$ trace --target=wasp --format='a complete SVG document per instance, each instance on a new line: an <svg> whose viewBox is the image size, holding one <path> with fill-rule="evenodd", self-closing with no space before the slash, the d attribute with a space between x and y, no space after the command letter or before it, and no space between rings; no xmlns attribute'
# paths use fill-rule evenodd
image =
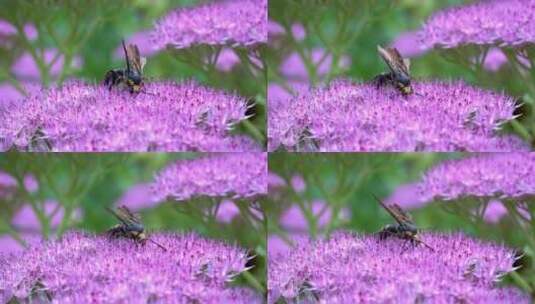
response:
<svg viewBox="0 0 535 304"><path fill-rule="evenodd" d="M122 40L122 44L125 55L126 65L126 70L120 69L114 69L107 72L104 79L104 83L110 91L113 86L126 86L130 93L140 93L143 87L143 75L142 77L143 68L146 62L146 58L140 56L140 53L137 45L133 44L126 46L124 40Z"/></svg>
<svg viewBox="0 0 535 304"><path fill-rule="evenodd" d="M395 204L387 205L384 203L374 195L373 196L382 207L396 220L397 224L388 225L381 229L378 233L380 241L390 237L397 237L401 239L406 240L415 245L422 244L433 251L435 250L420 239L418 233L418 229L413 222L409 214L403 211L399 205Z"/></svg>
<svg viewBox="0 0 535 304"><path fill-rule="evenodd" d="M144 227L139 216L133 213L125 206L119 206L116 211L109 208L105 209L116 217L121 223L114 226L106 231L108 236L114 238L118 238L122 237L131 239L138 243L145 244L147 240L153 243L165 251L168 251L165 247L151 239L147 237L144 231Z"/></svg>
<svg viewBox="0 0 535 304"><path fill-rule="evenodd" d="M376 76L373 80L377 88L386 84L392 85L401 92L405 96L412 94L411 79L409 72L410 64L410 60L402 57L396 48L387 48L385 49L378 45L377 47L379 54L388 66L390 70L390 72L383 73Z"/></svg>

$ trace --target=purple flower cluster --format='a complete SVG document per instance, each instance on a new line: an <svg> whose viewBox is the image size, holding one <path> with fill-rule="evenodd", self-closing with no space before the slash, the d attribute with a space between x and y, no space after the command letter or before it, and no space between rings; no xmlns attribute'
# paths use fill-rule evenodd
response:
<svg viewBox="0 0 535 304"><path fill-rule="evenodd" d="M456 302L471 303L529 303L529 297L514 288L499 288L494 284L503 274L513 270L514 252L505 247L490 243L486 243L458 234L423 234L422 238L436 251L420 246L413 247L398 239L388 239L380 242L376 237L356 235L349 233L337 233L328 240L301 242L293 250L270 258L268 280L268 303L275 303L278 299L310 301L316 298L322 303L448 303Z"/></svg>
<svg viewBox="0 0 535 304"><path fill-rule="evenodd" d="M167 252L149 242L142 246L126 239L113 240L102 236L97 236L81 233L69 233L58 240L34 244L28 249L18 255L0 256L0 300L3 304L14 297L23 301L32 297L32 290L38 285L51 296L54 302L63 303L244 303L261 303L261 298L250 289L229 287L227 283L240 273L246 271L247 252L243 249L216 241L205 239L193 234L154 234L149 236L167 248Z"/></svg>
<svg viewBox="0 0 535 304"><path fill-rule="evenodd" d="M291 53L281 64L280 69L280 74L289 79L299 81L308 82L309 78L308 71L304 62L298 52ZM322 78L326 76L333 67L333 56L326 50L322 48L316 48L311 50L309 55L312 63L315 67L318 77ZM340 58L337 69L348 69L351 64L351 59L345 55Z"/></svg>
<svg viewBox="0 0 535 304"><path fill-rule="evenodd" d="M331 221L347 221L350 217L350 211L346 208L342 208L336 218L333 217L332 210L332 206L321 200L316 200L310 203L310 212L314 218L318 230L322 230L328 226ZM302 209L296 204L291 204L293 205L289 208L281 215L280 222L281 227L286 231L295 233L302 232L309 232L309 223Z"/></svg>
<svg viewBox="0 0 535 304"><path fill-rule="evenodd" d="M160 50L155 48L154 47L151 40L151 30L145 30L134 33L130 37L126 39L125 44L134 44L138 46L140 52L140 56L147 57L154 55ZM124 60L124 50L122 44L119 44L114 51L114 58Z"/></svg>
<svg viewBox="0 0 535 304"><path fill-rule="evenodd" d="M152 35L154 47L160 49L170 46L180 49L190 47L194 45L213 45L248 46L267 42L267 0L225 0L188 8L179 8L164 17L156 23Z"/></svg>
<svg viewBox="0 0 535 304"><path fill-rule="evenodd" d="M186 200L196 197L226 197L235 199L250 198L267 194L267 153L226 153L212 155L192 160L181 160L169 166L156 175L153 187L153 196L156 201L171 199L179 201Z"/></svg>
<svg viewBox="0 0 535 304"><path fill-rule="evenodd" d="M468 44L485 45L516 46L535 42L535 0L492 0L490 1L482 1L472 4L445 9L436 13L428 19L420 32L420 38L425 48L452 48Z"/></svg>
<svg viewBox="0 0 535 304"><path fill-rule="evenodd" d="M138 211L142 209L154 207L156 203L152 201L152 196L151 183L140 183L132 186L121 196L115 204L117 206L125 206L134 211Z"/></svg>
<svg viewBox="0 0 535 304"><path fill-rule="evenodd" d="M17 78L32 81L39 81L41 77L39 68L37 63L29 52L25 52L13 63L11 70ZM58 77L64 67L64 56L59 54L58 49L47 49L43 51L42 59L46 65L51 65L49 73L53 77ZM77 56L73 60L69 68L74 69L80 69L83 63L81 58ZM59 58L53 63L54 58L59 55Z"/></svg>
<svg viewBox="0 0 535 304"><path fill-rule="evenodd" d="M420 201L431 201L435 199L446 200L453 200L468 196L472 196L489 199L493 198L497 199L518 198L535 195L535 153L500 153L496 154L485 154L472 156L464 159L446 161L436 166L427 172L419 184L418 196Z"/></svg>
<svg viewBox="0 0 535 304"><path fill-rule="evenodd" d="M232 222L232 220L240 214L240 210L235 203L230 200L226 199L225 199L221 201L216 215L216 219L218 222L228 224Z"/></svg>
<svg viewBox="0 0 535 304"><path fill-rule="evenodd" d="M41 223L37 215L30 204L24 204L15 214L12 219L12 223L13 227L20 231L31 232L41 232ZM42 211L47 218L51 229L56 229L60 224L64 216L64 210L63 206L52 200L43 202ZM82 214L80 209L76 209L72 216L72 220L77 220L81 218Z"/></svg>
<svg viewBox="0 0 535 304"><path fill-rule="evenodd" d="M342 79L332 83L329 87L316 89L298 96L281 106L269 109L269 150L272 151L282 147L288 150L298 150L304 139L313 140L321 151L511 151L526 151L530 148L518 138L513 136L499 136L495 133L503 123L514 118L513 112L515 104L512 98L502 94L471 87L462 82L413 82L414 93L404 98L396 89L389 87L377 88L370 84L356 84Z"/></svg>
<svg viewBox="0 0 535 304"><path fill-rule="evenodd" d="M180 84L169 82L147 83L144 89L147 93L133 95L125 91L117 90L108 91L105 87L72 81L57 88L34 91L22 102L13 105L6 111L0 113L0 140L11 143L18 148L28 146L33 135L40 129L52 146L52 151L215 151L259 151L259 147L251 138L243 136L231 136L228 131L237 123L248 118L246 114L247 104L246 100L237 96L198 85L192 82Z"/></svg>
<svg viewBox="0 0 535 304"><path fill-rule="evenodd" d="M404 58L408 58L417 57L422 55L428 51L428 49L422 45L419 39L419 33L416 31L410 31L408 32L404 32L397 36L395 40L392 42L391 46L397 49Z"/></svg>
<svg viewBox="0 0 535 304"><path fill-rule="evenodd" d="M12 47L12 43L8 39L18 34L17 28L7 21L0 18L0 46L5 47ZM24 34L28 40L33 41L38 38L38 32L35 26L30 23L24 24L23 30Z"/></svg>

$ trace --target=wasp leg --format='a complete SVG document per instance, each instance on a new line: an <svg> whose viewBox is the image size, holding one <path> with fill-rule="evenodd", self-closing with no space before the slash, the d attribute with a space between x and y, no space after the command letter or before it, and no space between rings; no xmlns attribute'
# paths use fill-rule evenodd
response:
<svg viewBox="0 0 535 304"><path fill-rule="evenodd" d="M411 239L405 239L405 240L402 245L402 249L403 249L401 252L402 254L407 251L410 247L410 244L413 244L413 240ZM408 247L407 245L408 241L410 243Z"/></svg>
<svg viewBox="0 0 535 304"><path fill-rule="evenodd" d="M380 240L384 240L390 237L391 236L395 235L394 233L388 230L388 228L384 228L378 232L379 238Z"/></svg>

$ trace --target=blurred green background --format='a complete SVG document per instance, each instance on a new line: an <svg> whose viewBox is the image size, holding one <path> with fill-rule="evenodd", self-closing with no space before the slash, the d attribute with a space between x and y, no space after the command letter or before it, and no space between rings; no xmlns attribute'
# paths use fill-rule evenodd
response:
<svg viewBox="0 0 535 304"><path fill-rule="evenodd" d="M284 212L292 206L299 206L308 222L308 235L315 238L324 237L338 229L347 229L367 233L374 233L394 221L373 198L373 194L385 201L399 186L420 181L427 170L444 160L462 158L469 155L465 153L304 153L299 154L285 153L270 153L269 158L269 171L283 178L287 185L292 185L292 177L301 176L306 187L302 193L291 186L284 186L280 188L271 188L266 206L270 206L268 234L286 235L292 237L293 232L285 228L281 220ZM535 231L530 235L523 234L511 217L505 216L496 224L486 222L482 218L466 217L466 211L472 212L481 206L481 202L430 202L422 207L408 210L417 226L426 231L440 231L445 232L460 231L477 238L505 244L522 252L524 256L519 262L523 267L515 273L507 277L506 282L516 284L528 292L533 292L535 277L535 269L533 265L533 250L528 244L528 238L533 238ZM311 205L316 200L325 201L332 211L326 227L320 228L318 224L319 215L313 216ZM349 209L349 220L340 220L343 207Z"/></svg>
<svg viewBox="0 0 535 304"><path fill-rule="evenodd" d="M375 76L386 71L387 67L377 53L377 45L390 46L399 35L411 31L417 31L434 12L453 6L476 2L467 0L392 0L269 0L269 18L283 27L285 34L275 46L272 44L266 55L268 63L268 83L288 83L280 71L280 65L291 53L298 52L308 71L309 85L316 86L329 82L338 77L350 78L356 81L370 81ZM411 58L411 75L415 80L434 79L445 80L462 79L471 84L500 92L504 91L516 99L518 104L524 104L514 113L521 115L518 119L505 125L505 133L515 133L535 148L535 93L529 83L535 80L529 73L520 73L508 64L504 64L496 73L465 65L469 59L482 54L478 48L467 47L462 49L444 50L430 50L421 55ZM309 55L314 48L322 48L332 55L332 67L325 76L321 76ZM291 36L292 26L297 24L303 25L306 35L302 41L295 34ZM344 56L348 56L352 60L350 66L341 68Z"/></svg>
<svg viewBox="0 0 535 304"><path fill-rule="evenodd" d="M0 18L21 29L28 24L34 25L38 33L37 39L32 41L20 33L10 38L9 45L0 44L0 83L10 83L22 90L23 80L11 71L12 64L27 50L36 59L40 69L40 78L38 82L46 86L62 82L69 78L80 78L92 83L100 83L109 69L124 67L124 54L120 52L120 57L114 56L115 51L121 44L121 39L127 40L136 33L150 30L157 20L176 8L193 6L208 2L204 0L75 0L26 0L22 1L0 1ZM229 72L221 71L208 64L199 55L212 56L219 51L220 47L196 46L189 49L180 51L162 50L148 57L144 72L147 81L170 80L181 82L189 79L193 79L206 85L241 95L255 105L247 114L254 114L249 120L240 124L235 132L249 134L261 144L265 144L265 101L266 97L265 84L265 76L262 72L252 78L250 68L246 65L238 64ZM65 56L65 64L59 77L53 77L43 61L43 49L58 49L60 54ZM84 62L79 69L70 68L70 63L79 57ZM248 50L235 48L236 53L247 54Z"/></svg>
<svg viewBox="0 0 535 304"><path fill-rule="evenodd" d="M104 207L111 207L133 186L140 183L152 183L156 173L167 165L179 159L192 159L203 155L192 153L133 153L125 154L113 153L105 154L89 153L85 154L31 153L1 153L0 158L0 172L9 174L16 179L18 184L14 197L0 196L0 236L7 234L17 237L23 236L12 223L13 215L26 203L31 204L34 210L43 210L45 202L49 200L57 201L65 210L65 218L72 218L63 222L55 229L51 229L49 221L51 217L43 219L40 224L42 235L49 238L58 236L71 229L79 229L96 233L103 233L118 222ZM237 284L247 284L260 291L264 291L266 285L265 270L265 260L266 248L264 223L258 223L254 226L242 216L236 216L229 224L204 215L219 200L208 198L197 198L182 202L170 201L155 203L139 212L150 237L151 232L160 231L195 232L210 238L219 239L246 249L256 256L252 262L254 267L245 274L241 274L237 280ZM39 186L36 192L27 191L24 186L24 180L29 174L36 179ZM76 208L82 212L79 220L72 221ZM3 188L0 182L0 194Z"/></svg>

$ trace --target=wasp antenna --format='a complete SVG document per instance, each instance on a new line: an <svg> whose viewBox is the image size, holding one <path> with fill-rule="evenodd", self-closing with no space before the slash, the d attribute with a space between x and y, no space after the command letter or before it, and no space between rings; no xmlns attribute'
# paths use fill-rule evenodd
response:
<svg viewBox="0 0 535 304"><path fill-rule="evenodd" d="M119 216L115 211L110 208L106 206L105 209L113 215L114 215L114 217L122 223L126 225L129 223L126 223L124 219Z"/></svg>
<svg viewBox="0 0 535 304"><path fill-rule="evenodd" d="M122 44L125 56L126 63L127 67L127 71L130 72L130 64L129 62L127 50L125 44L124 39L122 39Z"/></svg>
<svg viewBox="0 0 535 304"><path fill-rule="evenodd" d="M384 206L384 204L374 193L370 192L371 196L382 206Z"/></svg>
<svg viewBox="0 0 535 304"><path fill-rule="evenodd" d="M429 245L421 240L419 240L419 242L434 252L435 251L434 248Z"/></svg>
<svg viewBox="0 0 535 304"><path fill-rule="evenodd" d="M167 251L167 248L166 248L162 245L153 240L149 238L148 239L148 240L156 245L162 249L162 250Z"/></svg>

